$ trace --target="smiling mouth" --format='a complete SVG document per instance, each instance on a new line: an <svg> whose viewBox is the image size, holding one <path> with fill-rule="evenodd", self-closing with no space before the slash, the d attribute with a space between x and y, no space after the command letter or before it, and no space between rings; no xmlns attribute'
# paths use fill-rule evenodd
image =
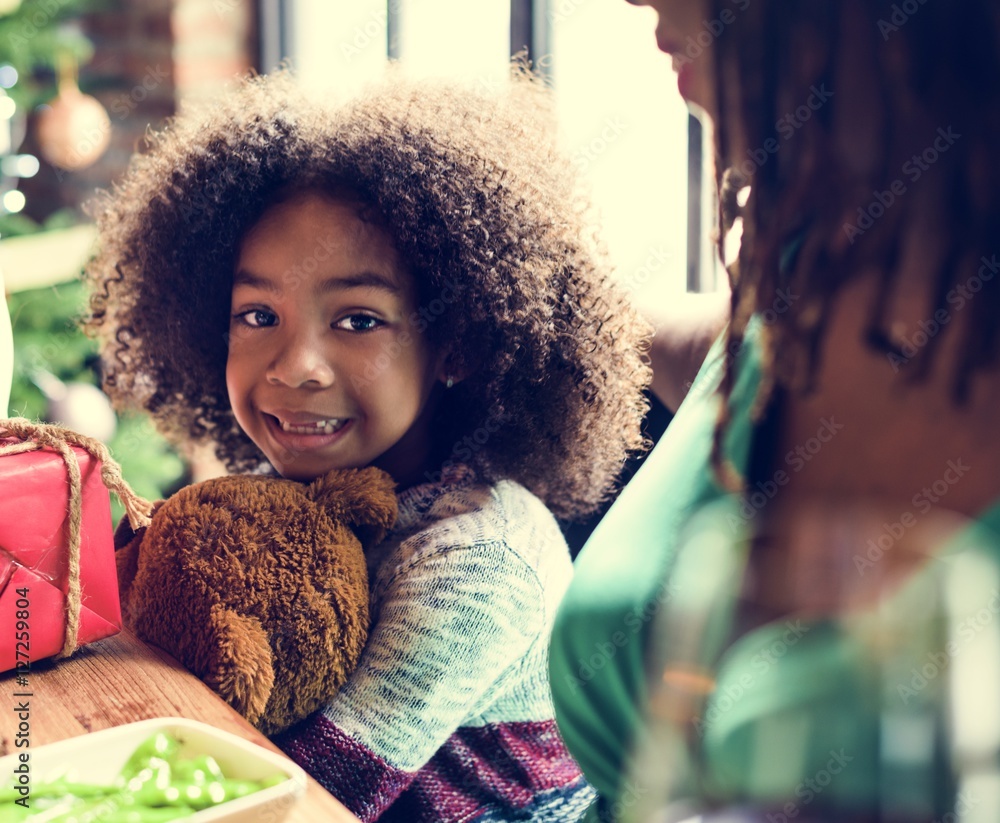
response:
<svg viewBox="0 0 1000 823"><path fill-rule="evenodd" d="M292 434L313 435L325 435L334 434L345 426L349 422L349 418L332 418L320 420L305 424L295 424L275 418L283 432Z"/></svg>

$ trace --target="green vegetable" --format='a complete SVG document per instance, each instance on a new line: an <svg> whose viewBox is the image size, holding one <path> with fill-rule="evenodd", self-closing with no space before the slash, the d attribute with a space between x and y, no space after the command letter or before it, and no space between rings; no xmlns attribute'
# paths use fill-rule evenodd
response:
<svg viewBox="0 0 1000 823"><path fill-rule="evenodd" d="M143 769L148 767L153 758L161 759L170 763L176 755L179 748L179 741L164 732L157 732L141 744L132 754L122 769L121 776L127 780L138 774Z"/></svg>
<svg viewBox="0 0 1000 823"><path fill-rule="evenodd" d="M157 732L138 746L130 756L112 785L97 785L57 779L31 786L29 810L13 802L22 796L11 787L0 787L0 823L21 823L44 813L44 819L53 823L157 823L189 817L197 811L277 785L288 778L279 774L256 781L228 779L215 759L208 755L180 758L180 741L165 732Z"/></svg>
<svg viewBox="0 0 1000 823"><path fill-rule="evenodd" d="M136 806L101 818L101 823L161 823L161 821L171 821L189 817L195 812L191 809L173 808L159 808L148 806Z"/></svg>

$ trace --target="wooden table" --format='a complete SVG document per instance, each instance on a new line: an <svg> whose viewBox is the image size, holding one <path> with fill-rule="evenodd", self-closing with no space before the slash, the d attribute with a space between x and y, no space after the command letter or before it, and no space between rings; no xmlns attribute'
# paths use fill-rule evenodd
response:
<svg viewBox="0 0 1000 823"><path fill-rule="evenodd" d="M280 751L213 692L166 653L141 641L126 630L118 635L81 648L69 660L33 662L26 689L16 685L14 671L0 675L0 694L5 695L0 713L0 755L25 750L13 747L19 720L13 709L18 703L12 695L16 692L30 691L30 743L32 747L144 719L174 715L205 722L274 751ZM287 816L287 823L313 823L324 820L333 823L358 823L357 819L310 777L306 793Z"/></svg>

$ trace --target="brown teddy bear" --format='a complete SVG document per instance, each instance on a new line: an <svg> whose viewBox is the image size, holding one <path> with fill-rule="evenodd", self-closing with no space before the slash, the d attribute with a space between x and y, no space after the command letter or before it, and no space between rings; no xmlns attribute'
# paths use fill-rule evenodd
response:
<svg viewBox="0 0 1000 823"><path fill-rule="evenodd" d="M379 542L395 522L397 511L393 480L376 468L335 470L309 484L258 475L220 477L186 487L157 506L149 526L134 533L124 519L114 538L124 622L141 638L168 651L262 731L271 736L316 710L333 696L356 666L368 633L368 582L364 548Z"/></svg>

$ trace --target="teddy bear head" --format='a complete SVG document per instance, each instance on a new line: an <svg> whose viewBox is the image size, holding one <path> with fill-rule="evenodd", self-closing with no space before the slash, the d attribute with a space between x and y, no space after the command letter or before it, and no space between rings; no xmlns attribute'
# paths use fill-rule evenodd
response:
<svg viewBox="0 0 1000 823"><path fill-rule="evenodd" d="M397 515L393 480L376 468L335 470L309 484L265 476L224 476L188 486L157 506L149 527L133 533L124 521L115 537L124 622L141 638L168 651L266 734L275 734L319 708L334 695L358 663L368 632L368 583L364 549L380 541Z"/></svg>

